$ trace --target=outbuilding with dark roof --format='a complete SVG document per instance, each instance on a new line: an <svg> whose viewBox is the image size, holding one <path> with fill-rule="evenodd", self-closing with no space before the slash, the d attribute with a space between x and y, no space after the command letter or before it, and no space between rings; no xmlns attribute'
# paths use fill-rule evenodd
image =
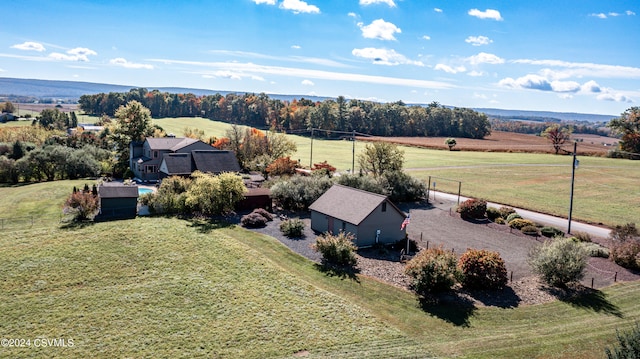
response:
<svg viewBox="0 0 640 359"><path fill-rule="evenodd" d="M99 213L96 217L96 220L115 219L120 219L135 218L137 214L138 185L127 185L116 182L107 182L98 186L97 190L100 203L100 209Z"/></svg>
<svg viewBox="0 0 640 359"><path fill-rule="evenodd" d="M311 214L311 227L314 231L321 232L337 233L343 231L355 235L355 244L359 247L368 247L377 243L384 244L391 244L405 238L406 228L400 229L407 215L391 202L386 196L335 184L309 207Z"/></svg>

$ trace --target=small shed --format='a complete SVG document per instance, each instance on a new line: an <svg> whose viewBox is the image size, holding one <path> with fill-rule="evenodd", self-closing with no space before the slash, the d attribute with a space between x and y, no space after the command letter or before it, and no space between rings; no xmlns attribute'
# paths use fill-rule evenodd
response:
<svg viewBox="0 0 640 359"><path fill-rule="evenodd" d="M355 235L355 244L359 247L368 247L377 243L382 244L392 244L405 238L406 228L400 229L407 215L390 201L386 196L335 184L309 207L311 212L311 227L314 231L321 232L337 233L341 230Z"/></svg>
<svg viewBox="0 0 640 359"><path fill-rule="evenodd" d="M113 182L107 182L97 187L98 195L100 202L100 210L96 219L100 220L115 219L126 219L135 218L137 214L138 196L139 194L137 185L125 185L121 183Z"/></svg>

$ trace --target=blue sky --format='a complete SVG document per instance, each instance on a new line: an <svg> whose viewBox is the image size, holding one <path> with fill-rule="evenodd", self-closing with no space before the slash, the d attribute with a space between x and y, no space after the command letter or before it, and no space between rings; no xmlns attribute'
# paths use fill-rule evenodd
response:
<svg viewBox="0 0 640 359"><path fill-rule="evenodd" d="M421 103L437 102L452 106L591 113L617 115L640 102L640 1L588 0L532 1L327 0L121 1L20 0L11 3L10 15L0 25L0 77L9 77L96 82L144 87L184 87L228 91L310 95Z"/></svg>

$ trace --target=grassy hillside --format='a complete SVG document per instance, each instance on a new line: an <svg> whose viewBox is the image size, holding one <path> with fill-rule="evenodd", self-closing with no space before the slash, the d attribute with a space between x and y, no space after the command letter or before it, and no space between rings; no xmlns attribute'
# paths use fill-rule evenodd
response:
<svg viewBox="0 0 640 359"><path fill-rule="evenodd" d="M616 328L627 328L640 318L640 305L635 298L640 294L640 283L620 284L581 301L554 303L510 309L442 306L422 310L412 294L364 277L353 280L323 274L310 262L292 253L275 239L218 223L194 222L168 218L147 218L91 225L74 229L39 229L6 233L0 240L0 275L4 278L0 285L0 331L13 338L64 338L74 340L73 348L3 348L3 354L16 357L58 356L71 358L92 357L226 357L239 358L287 357L306 350L310 357L408 357L451 356L475 358L526 357L601 358L603 347L614 340Z"/></svg>

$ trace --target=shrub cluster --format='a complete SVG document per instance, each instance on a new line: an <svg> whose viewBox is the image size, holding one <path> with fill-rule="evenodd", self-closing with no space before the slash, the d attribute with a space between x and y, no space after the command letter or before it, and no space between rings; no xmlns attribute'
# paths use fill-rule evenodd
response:
<svg viewBox="0 0 640 359"><path fill-rule="evenodd" d="M276 182L271 188L272 197L275 203L285 209L292 210L305 210L333 185L333 181L329 178L325 176L292 176L292 177Z"/></svg>
<svg viewBox="0 0 640 359"><path fill-rule="evenodd" d="M564 287L566 284L579 281L583 278L587 262L587 252L583 245L572 240L558 237L545 242L541 245L533 248L529 255L529 262L535 273L539 274L543 281L553 286Z"/></svg>
<svg viewBox="0 0 640 359"><path fill-rule="evenodd" d="M549 226L545 226L540 229L540 233L544 236L550 238L556 237L561 236L559 237L564 237L565 233L562 231L554 227Z"/></svg>
<svg viewBox="0 0 640 359"><path fill-rule="evenodd" d="M250 213L241 217L241 222L242 226L249 228L257 228L266 226L266 223L273 220L273 215L264 209L262 208L257 208Z"/></svg>
<svg viewBox="0 0 640 359"><path fill-rule="evenodd" d="M611 348L605 348L605 353L608 359L625 359L638 358L640 355L640 324L636 323L632 329L628 331L620 332L616 330L617 343Z"/></svg>
<svg viewBox="0 0 640 359"><path fill-rule="evenodd" d="M315 244L311 245L313 249L321 254L323 264L337 265L340 266L355 266L357 263L356 252L357 248L353 242L354 237L351 233L346 233L342 231L336 235L334 235L327 233L317 238Z"/></svg>
<svg viewBox="0 0 640 359"><path fill-rule="evenodd" d="M480 219L484 218L487 210L487 201L480 199L468 199L459 205L457 210L460 214L462 218L469 219Z"/></svg>
<svg viewBox="0 0 640 359"><path fill-rule="evenodd" d="M516 229L521 230L526 227L534 227L535 229L535 224L533 221L521 218L516 218L509 221L508 222L509 226L512 228ZM537 233L537 229L536 227L536 231Z"/></svg>
<svg viewBox="0 0 640 359"><path fill-rule="evenodd" d="M522 219L522 216L515 212L512 212L505 217L505 221L508 223L516 219Z"/></svg>
<svg viewBox="0 0 640 359"><path fill-rule="evenodd" d="M457 260L455 254L444 250L440 247L421 250L415 257L408 262L405 268L405 273L410 276L412 280L411 285L412 289L415 290L418 295L425 296L433 292L437 292L451 289L455 285L458 280L460 273L457 267Z"/></svg>
<svg viewBox="0 0 640 359"><path fill-rule="evenodd" d="M302 237L304 233L305 226L303 221L299 219L288 219L280 223L280 230L285 236L293 238Z"/></svg>
<svg viewBox="0 0 640 359"><path fill-rule="evenodd" d="M499 289L504 287L507 283L507 272L505 264L499 253L485 250L468 249L458 260L458 267L462 274L462 285L469 288L480 289Z"/></svg>
<svg viewBox="0 0 640 359"><path fill-rule="evenodd" d="M628 223L624 225L618 225L611 231L610 236L613 242L609 257L617 264L628 269L640 269L640 238L638 238L638 230L635 226L635 223Z"/></svg>
<svg viewBox="0 0 640 359"><path fill-rule="evenodd" d="M528 235L537 236L539 233L538 228L534 225L526 225L520 229L522 233Z"/></svg>

